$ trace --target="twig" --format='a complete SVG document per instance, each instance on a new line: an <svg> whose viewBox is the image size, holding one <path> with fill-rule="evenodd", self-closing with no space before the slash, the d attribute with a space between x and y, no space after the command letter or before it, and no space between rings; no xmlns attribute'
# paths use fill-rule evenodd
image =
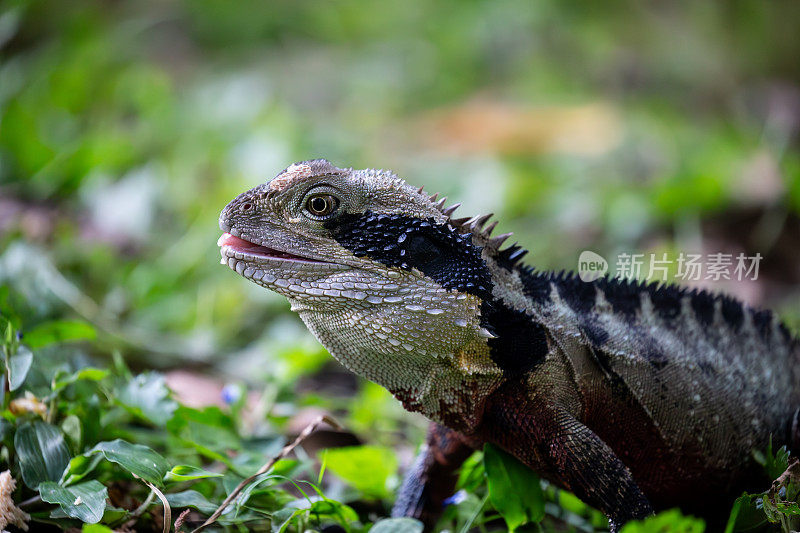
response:
<svg viewBox="0 0 800 533"><path fill-rule="evenodd" d="M201 525L190 533L197 533L215 522L231 502L236 499L243 489L257 477L263 474L271 469L277 461L285 457L291 452L314 432L320 424L325 423L337 429L343 428L339 423L332 418L326 415L320 416L303 430L294 441L283 448L280 453L271 459L259 469L256 473L242 481L230 494L208 519Z"/></svg>

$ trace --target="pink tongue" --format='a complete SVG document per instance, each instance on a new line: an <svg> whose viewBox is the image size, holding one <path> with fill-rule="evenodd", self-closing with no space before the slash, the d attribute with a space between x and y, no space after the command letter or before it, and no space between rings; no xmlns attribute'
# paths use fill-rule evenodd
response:
<svg viewBox="0 0 800 533"><path fill-rule="evenodd" d="M262 248L256 244L242 239L232 235L229 233L223 233L219 239L217 243L219 247L225 246L229 246L241 250L247 250L251 249Z"/></svg>

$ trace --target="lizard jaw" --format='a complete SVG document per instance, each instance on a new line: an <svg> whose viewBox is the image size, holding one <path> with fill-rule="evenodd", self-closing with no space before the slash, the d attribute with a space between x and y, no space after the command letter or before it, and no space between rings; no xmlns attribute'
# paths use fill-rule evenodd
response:
<svg viewBox="0 0 800 533"><path fill-rule="evenodd" d="M268 288L274 285L281 287L286 279L292 279L302 272L321 274L345 270L349 267L338 264L300 256L246 240L232 233L237 233L241 234L237 229L231 229L231 233L223 233L217 243L220 248L221 264L225 264L242 276Z"/></svg>

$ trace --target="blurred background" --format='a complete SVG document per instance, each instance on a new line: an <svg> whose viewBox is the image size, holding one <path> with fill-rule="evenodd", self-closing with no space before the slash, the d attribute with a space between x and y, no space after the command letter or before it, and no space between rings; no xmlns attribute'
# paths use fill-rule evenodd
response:
<svg viewBox="0 0 800 533"><path fill-rule="evenodd" d="M241 0L71 1L3 0L0 9L0 278L28 325L59 317L83 319L98 330L97 342L70 350L70 357L102 361L117 353L134 369L160 368L181 399L198 405L221 403L224 383L237 382L257 396L266 414L294 429L315 412L333 412L363 441L396 446L405 464L422 436L424 420L408 414L383 390L349 375L330 359L280 297L250 284L219 264L217 214L238 193L270 178L293 161L323 157L340 166L391 168L410 182L463 203L462 216L492 211L530 252L527 261L543 269L576 269L579 252L589 248L612 261L617 253L761 253L759 279L748 282L706 282L704 286L776 309L796 333L800 319L800 3L788 1L668 2L580 2L505 0L373 2L358 0L335 2Z"/></svg>

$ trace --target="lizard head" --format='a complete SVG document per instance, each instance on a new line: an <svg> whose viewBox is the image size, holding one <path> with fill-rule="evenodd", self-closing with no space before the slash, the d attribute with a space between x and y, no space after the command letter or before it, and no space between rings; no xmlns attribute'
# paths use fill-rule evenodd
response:
<svg viewBox="0 0 800 533"><path fill-rule="evenodd" d="M506 235L492 239L488 236L493 226L483 229L488 216L457 220L450 218L457 205L446 209L442 201L410 186L389 171L341 169L322 159L293 164L268 182L240 195L224 208L220 217L222 262L247 279L286 296L314 334L344 364L362 375L370 373L361 359L377 355L396 362L381 365L412 365L438 359L474 367L491 335L481 322L481 304L492 297L492 282L489 266ZM380 376L365 376L380 382Z"/></svg>
<svg viewBox="0 0 800 533"><path fill-rule="evenodd" d="M341 169L324 160L312 160L293 164L269 181L240 195L227 205L220 215L220 228L227 233L219 240L224 260L240 274L289 297L300 296L278 280L305 281L308 285L345 271L366 271L360 275L372 278L396 279L403 276L414 277L408 268L403 272L399 260L390 265L370 257L379 251L372 249L379 245L382 252L390 243L384 241L395 236L373 231L381 228L382 217L396 215L421 220L431 219L441 224L446 218L425 194L417 193L389 171ZM357 231L360 243L353 242L356 236Z"/></svg>

